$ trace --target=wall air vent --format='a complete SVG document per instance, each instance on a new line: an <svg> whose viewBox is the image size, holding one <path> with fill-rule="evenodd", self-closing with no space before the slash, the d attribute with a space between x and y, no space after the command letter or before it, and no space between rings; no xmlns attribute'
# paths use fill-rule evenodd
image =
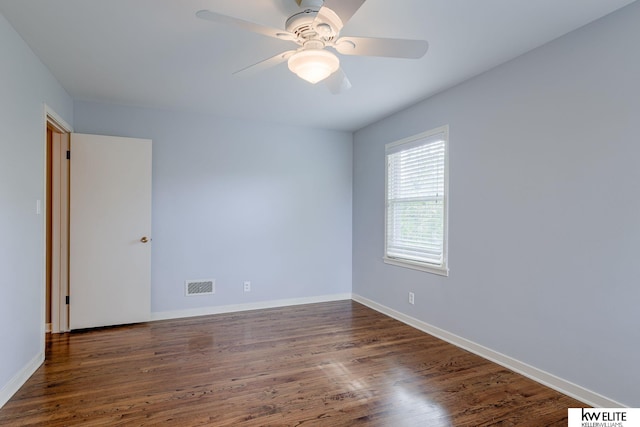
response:
<svg viewBox="0 0 640 427"><path fill-rule="evenodd" d="M185 283L185 292L186 296L208 295L215 293L215 280L211 279L204 279L202 280L187 280Z"/></svg>

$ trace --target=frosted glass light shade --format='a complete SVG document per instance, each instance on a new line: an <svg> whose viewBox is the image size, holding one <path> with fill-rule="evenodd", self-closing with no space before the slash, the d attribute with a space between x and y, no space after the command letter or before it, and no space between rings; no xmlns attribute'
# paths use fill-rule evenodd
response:
<svg viewBox="0 0 640 427"><path fill-rule="evenodd" d="M313 84L323 80L337 70L340 64L337 56L326 50L322 49L306 49L296 53L289 58L288 62L288 66L290 70L301 78Z"/></svg>

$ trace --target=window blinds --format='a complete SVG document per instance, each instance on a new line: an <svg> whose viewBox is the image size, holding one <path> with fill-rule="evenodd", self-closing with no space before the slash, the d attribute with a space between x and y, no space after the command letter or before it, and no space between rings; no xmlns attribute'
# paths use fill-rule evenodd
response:
<svg viewBox="0 0 640 427"><path fill-rule="evenodd" d="M387 148L387 192L386 257L395 258L439 266L444 265L445 195L445 133L440 133L406 143L393 145Z"/></svg>

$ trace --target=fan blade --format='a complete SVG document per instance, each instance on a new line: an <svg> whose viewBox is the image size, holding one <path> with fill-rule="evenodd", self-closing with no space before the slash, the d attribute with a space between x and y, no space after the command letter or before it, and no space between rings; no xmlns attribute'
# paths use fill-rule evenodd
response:
<svg viewBox="0 0 640 427"><path fill-rule="evenodd" d="M254 23L229 16L220 14L209 10L201 10L196 12L196 16L201 19L217 23L234 26L256 33L275 38L293 41L297 38L294 34L284 30L273 28Z"/></svg>
<svg viewBox="0 0 640 427"><path fill-rule="evenodd" d="M418 59L422 57L428 51L428 42L423 40L396 39L382 38L354 37L342 37L335 42L334 47L339 53L346 55L375 56Z"/></svg>
<svg viewBox="0 0 640 427"><path fill-rule="evenodd" d="M291 50L284 52L280 53L272 57L254 64L248 66L233 73L235 75L237 74L250 75L254 74L258 72L277 65L289 59L297 50Z"/></svg>
<svg viewBox="0 0 640 427"><path fill-rule="evenodd" d="M340 68L324 80L327 87L328 87L332 94L339 94L345 91L350 89L352 86L348 78L342 69Z"/></svg>
<svg viewBox="0 0 640 427"><path fill-rule="evenodd" d="M323 5L320 9L314 23L321 23L319 22L331 23L338 33L356 12L366 0L325 0Z"/></svg>

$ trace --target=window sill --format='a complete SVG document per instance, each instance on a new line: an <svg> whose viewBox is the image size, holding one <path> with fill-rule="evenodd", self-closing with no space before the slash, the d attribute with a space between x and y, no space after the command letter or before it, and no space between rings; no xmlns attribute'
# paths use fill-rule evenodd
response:
<svg viewBox="0 0 640 427"><path fill-rule="evenodd" d="M449 269L445 267L441 267L433 266L427 264L415 262L393 258L383 257L384 263L396 266L417 270L434 274L440 275L445 277L449 275Z"/></svg>

